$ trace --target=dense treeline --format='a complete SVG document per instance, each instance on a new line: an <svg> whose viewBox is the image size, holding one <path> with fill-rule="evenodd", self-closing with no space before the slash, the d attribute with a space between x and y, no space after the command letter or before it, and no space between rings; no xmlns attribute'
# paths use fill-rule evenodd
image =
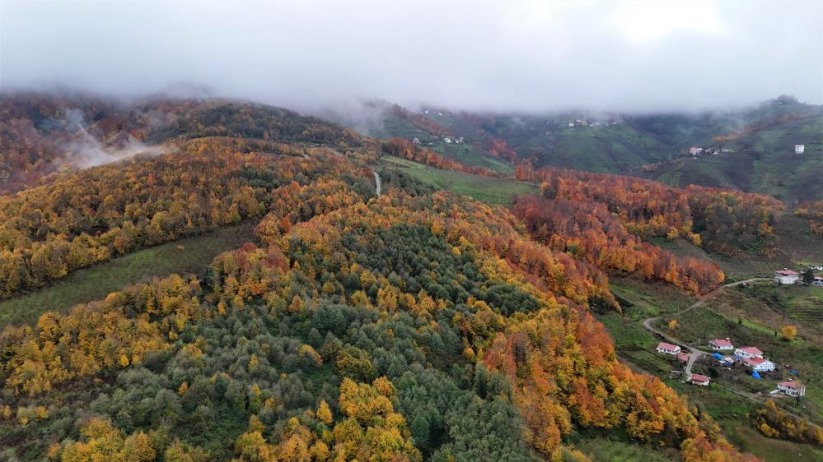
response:
<svg viewBox="0 0 823 462"><path fill-rule="evenodd" d="M245 147L254 153L245 154L238 152L237 142L220 139L199 139L184 144L179 153L123 164L102 166L60 179L52 184L0 199L0 297L8 297L25 290L35 289L84 267L148 246L170 241L265 214L268 206L279 194L269 194L279 187L289 188L322 175L342 175L336 156L317 149L304 150L298 155L292 147L275 152L279 145L266 145L266 154L256 153L257 143ZM305 197L304 208L312 203ZM314 200L324 200L321 192Z"/></svg>
<svg viewBox="0 0 823 462"><path fill-rule="evenodd" d="M294 112L274 107L220 100L186 100L155 98L132 104L83 94L66 93L60 94L21 93L0 95L0 194L16 191L36 184L58 171L78 166L74 161L90 148L98 152L111 152L116 159L120 150L127 147L132 152L149 151L153 145L214 136L294 143L322 144L344 150L362 146L368 143L351 130L310 117L304 117Z"/></svg>
<svg viewBox="0 0 823 462"><path fill-rule="evenodd" d="M528 230L534 239L547 245L552 249L567 253L575 258L586 261L604 269L640 275L645 278L666 281L678 287L700 294L711 291L725 279L718 265L690 257L678 257L667 251L641 241L639 237L629 232L619 219L610 213L605 204L594 202L578 202L560 198L552 200L530 196L518 197L512 212L524 221Z"/></svg>
<svg viewBox="0 0 823 462"><path fill-rule="evenodd" d="M755 411L754 415L752 416L754 425L760 432L769 437L814 444L823 447L823 429L808 422L805 420L794 416L778 408L774 401L769 399L763 407Z"/></svg>
<svg viewBox="0 0 823 462"><path fill-rule="evenodd" d="M643 238L658 237L674 238L681 236L714 251L732 255L751 250L767 253L773 250L775 225L785 208L780 201L764 195L696 186L690 186L683 189L670 187L658 182L623 176L600 174L552 168L533 169L528 164L517 166L516 175L518 179L541 182L542 196L549 199L564 199L576 202L593 202L605 205L608 212L614 214L628 231Z"/></svg>
<svg viewBox="0 0 823 462"><path fill-rule="evenodd" d="M800 204L793 213L797 216L809 219L809 226L810 232L816 236L823 236L823 201L817 201L813 202L808 202Z"/></svg>
<svg viewBox="0 0 823 462"><path fill-rule="evenodd" d="M504 211L439 193L417 198L394 192L366 202L352 184L326 179L301 185L291 183L274 192L272 211L258 226L261 246L250 244L215 259L206 285L175 277L111 294L105 301L75 308L69 315L45 314L36 326L7 328L0 338L3 396L0 440L18 457L87 460L107 454L128 460L293 459L457 460L478 459L534 460L542 457L586 461L586 456L565 443L575 428L622 428L633 438L681 448L686 460L745 460L724 441L710 421L698 417L659 380L634 374L616 361L609 337L584 307L596 300L614 303L604 277L596 268L532 242L517 230L516 219ZM329 205L317 203L295 212L293 205L322 192L330 197Z"/></svg>
<svg viewBox="0 0 823 462"><path fill-rule="evenodd" d="M269 461L280 460L589 460L570 443L579 430L613 431L645 444L678 448L686 462L755 460L732 449L707 415L698 413L658 379L634 373L617 361L611 340L589 309L620 309L599 266L629 271L631 258L641 273L651 261L651 275L698 292L721 276L653 251L635 237L684 236L695 240L689 200L657 186L622 179L604 186L583 175L544 179L544 199L526 198L519 205L527 223L507 211L443 193L415 189L418 198L392 188L376 199L369 171L350 159L374 159L379 151L451 169L451 162L394 139L379 145L316 121L269 107L220 103L155 101L139 110L138 124L114 105L84 114L91 133L128 131L139 140L173 139L180 152L68 175L49 185L0 199L0 275L6 295L37 287L93 262L246 219L259 219L255 241L216 257L204 279L174 276L129 287L65 313L46 312L33 326L6 326L0 336L0 459L22 460ZM48 121L51 116L36 102L14 118ZM556 230L569 236L542 245L524 231L549 235Z"/></svg>

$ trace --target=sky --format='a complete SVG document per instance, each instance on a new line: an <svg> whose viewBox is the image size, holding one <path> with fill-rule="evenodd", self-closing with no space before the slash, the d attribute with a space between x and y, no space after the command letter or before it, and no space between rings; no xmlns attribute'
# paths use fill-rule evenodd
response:
<svg viewBox="0 0 823 462"><path fill-rule="evenodd" d="M450 0L275 0L271 1L147 0L0 0L0 91L69 87L110 94L135 95L162 91L244 98L294 108L321 108L377 98L413 107L423 104L458 109L537 112L573 108L643 112L740 107L789 93L806 103L823 104L823 1L693 0L598 1Z"/></svg>

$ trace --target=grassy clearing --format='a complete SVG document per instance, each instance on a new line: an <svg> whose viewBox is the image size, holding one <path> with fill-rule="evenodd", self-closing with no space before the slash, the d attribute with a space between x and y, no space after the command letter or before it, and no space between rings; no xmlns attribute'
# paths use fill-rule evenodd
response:
<svg viewBox="0 0 823 462"><path fill-rule="evenodd" d="M512 204L512 196L516 194L527 194L536 192L537 188L532 184L509 179L493 178L453 171L437 169L404 159L385 155L381 160L385 169L397 169L425 184L471 197L477 200L491 204L508 205Z"/></svg>
<svg viewBox="0 0 823 462"><path fill-rule="evenodd" d="M448 144L439 140L430 148L434 151L444 156L455 160L465 165L479 167L506 174L510 174L514 172L514 168L510 165L499 159L489 155L479 148L469 144Z"/></svg>
<svg viewBox="0 0 823 462"><path fill-rule="evenodd" d="M610 276L610 289L619 299L625 315L634 320L640 320L651 317L677 312L691 305L695 300L691 295L668 284L657 282L644 281L629 277Z"/></svg>
<svg viewBox="0 0 823 462"><path fill-rule="evenodd" d="M146 249L78 271L51 286L35 292L0 302L0 327L10 324L33 323L44 312L50 310L64 311L74 305L104 298L109 293L126 286L148 280L154 277L163 277L174 273L202 275L215 256L226 250L236 248L253 239L254 221L240 225L222 228L209 233Z"/></svg>
<svg viewBox="0 0 823 462"><path fill-rule="evenodd" d="M632 443L618 440L607 437L588 437L577 442L575 446L595 461L647 462L658 462L677 461L681 460L677 454L668 452L663 449L656 450L656 449L636 443Z"/></svg>

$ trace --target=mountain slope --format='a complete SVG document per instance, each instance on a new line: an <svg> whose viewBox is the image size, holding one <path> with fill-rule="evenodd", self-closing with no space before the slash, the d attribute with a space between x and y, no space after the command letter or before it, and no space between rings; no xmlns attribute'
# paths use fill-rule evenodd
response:
<svg viewBox="0 0 823 462"><path fill-rule="evenodd" d="M544 178L543 200L581 205L554 211L567 214L568 240L543 243L542 225L502 209L391 177L377 198L372 170L387 148L442 166L451 164L427 152L389 141L383 143L277 108L207 101L145 104L172 117L140 138L176 148L167 153L60 175L50 183L3 198L1 274L7 297L38 289L77 268L156 244L243 221L257 221L253 241L217 255L203 278L179 274L136 284L65 312L45 312L34 325L6 325L0 335L0 457L10 459L235 460L396 460L543 459L588 460L574 442L589 435L615 435L648 451L665 446L686 460L754 460L731 447L707 414L690 406L659 378L635 373L616 359L613 342L589 310L611 313L620 309L608 283L606 259L638 273L636 262L649 250L633 234L691 236L685 193L640 180L598 177L558 170L553 178ZM651 266L651 276L700 293L723 278L714 265L690 264L667 255ZM721 219L747 230L760 224L761 201L717 194L727 214L706 214L700 223ZM572 223L577 213L596 215L600 221ZM611 244L598 254L588 242L601 239ZM653 196L665 189L674 199L662 202ZM612 195L623 200L608 210L604 204Z"/></svg>
<svg viewBox="0 0 823 462"><path fill-rule="evenodd" d="M428 108L415 112L396 107L378 114L383 123L373 122L375 136L396 136L408 139L418 138L422 144L466 164L490 167L495 171L508 172L517 165L527 164L532 167L556 166L596 172L629 174L659 180L674 186L686 187L690 184L729 188L774 195L790 202L822 199L823 193L815 177L821 170L823 156L823 107L802 104L790 97L783 96L754 107L735 110L697 113L672 113L641 115L575 112L544 114L483 114ZM689 147L702 147L706 152L695 161L689 154ZM793 155L794 144L805 144L805 155ZM464 144L444 143L444 136L464 139ZM493 166L492 158L508 167ZM716 149L719 155L707 155Z"/></svg>

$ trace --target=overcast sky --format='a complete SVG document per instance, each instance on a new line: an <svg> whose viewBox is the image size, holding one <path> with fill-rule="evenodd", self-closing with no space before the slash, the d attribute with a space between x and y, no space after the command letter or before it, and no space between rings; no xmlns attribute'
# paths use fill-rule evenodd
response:
<svg viewBox="0 0 823 462"><path fill-rule="evenodd" d="M746 105L789 93L808 103L823 104L823 1L688 0L611 1L439 0L390 1L296 0L257 1L87 0L0 0L0 90L65 85L107 93L146 93L193 84L206 86L216 95L248 98L291 107L315 107L358 99L379 98L408 105L427 103L466 109L549 110L573 107L640 111L709 108Z"/></svg>

